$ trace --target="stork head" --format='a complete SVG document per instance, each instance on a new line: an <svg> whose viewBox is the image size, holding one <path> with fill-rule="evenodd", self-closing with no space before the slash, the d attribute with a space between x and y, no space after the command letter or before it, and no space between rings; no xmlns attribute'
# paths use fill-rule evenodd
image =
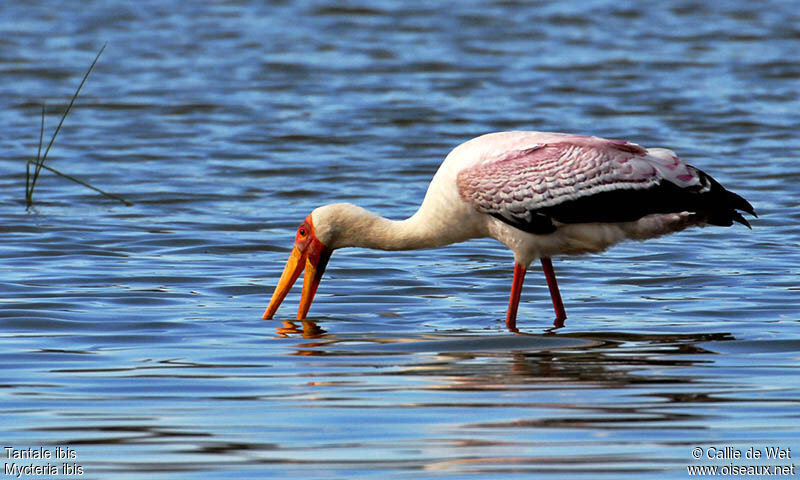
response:
<svg viewBox="0 0 800 480"><path fill-rule="evenodd" d="M294 245L288 260L268 306L262 319L271 319L300 274L301 270L305 270L303 286L297 317L298 320L305 319L331 254L333 250L320 240L319 233L327 234L327 229L323 228L321 233L315 230L313 213L306 217L297 230Z"/></svg>
<svg viewBox="0 0 800 480"><path fill-rule="evenodd" d="M294 246L276 288L262 319L271 319L304 268L305 273L297 319L301 320L305 319L316 291L333 250L345 247L362 247L387 249L385 242L387 233L385 229L378 228L376 234L376 226L382 219L362 208L349 203L335 203L315 208L297 228Z"/></svg>

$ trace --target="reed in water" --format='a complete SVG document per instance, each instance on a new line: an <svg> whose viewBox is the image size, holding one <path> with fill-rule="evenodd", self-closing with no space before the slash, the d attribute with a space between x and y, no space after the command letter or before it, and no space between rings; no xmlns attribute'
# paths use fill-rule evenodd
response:
<svg viewBox="0 0 800 480"><path fill-rule="evenodd" d="M61 172L51 167L45 165L45 161L64 122L78 96L80 91L104 50L107 44L104 44L83 77L78 87L73 95L58 124L43 154L42 152L45 112L45 107L43 103L42 108L42 112L39 143L36 160L35 161L29 160L26 163L26 189L25 198L27 207L31 207L33 203L33 195L36 184L42 169L44 169L98 192L105 196L119 201L129 206L133 204L132 203L116 195L104 191L70 175ZM31 164L35 165L31 175Z"/></svg>

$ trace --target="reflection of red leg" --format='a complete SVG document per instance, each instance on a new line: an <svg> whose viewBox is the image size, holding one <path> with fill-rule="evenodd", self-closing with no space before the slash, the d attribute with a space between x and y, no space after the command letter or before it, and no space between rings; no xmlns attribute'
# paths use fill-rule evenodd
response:
<svg viewBox="0 0 800 480"><path fill-rule="evenodd" d="M509 330L513 332L517 332L516 323L516 317L522 289L526 272L526 268L515 262L513 279L506 320L506 325Z"/></svg>
<svg viewBox="0 0 800 480"><path fill-rule="evenodd" d="M567 317L565 311L558 287L555 273L553 269L551 258L541 258L541 262L551 296L553 305L556 315L554 322L554 328L560 328L564 326L564 321Z"/></svg>

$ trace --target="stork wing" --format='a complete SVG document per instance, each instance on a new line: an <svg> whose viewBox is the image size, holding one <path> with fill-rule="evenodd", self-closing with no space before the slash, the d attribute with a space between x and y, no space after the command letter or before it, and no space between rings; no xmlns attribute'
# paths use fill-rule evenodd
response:
<svg viewBox="0 0 800 480"><path fill-rule="evenodd" d="M487 158L459 172L457 182L460 195L480 212L488 214L526 232L540 234L553 233L559 224L633 221L650 214L690 211L706 215L708 223L729 226L734 221L749 225L736 208L754 214L752 206L741 197L728 191L705 173L683 162L671 151L664 149L645 149L629 142L591 137L573 137L568 140L536 145L523 149L504 152Z"/></svg>

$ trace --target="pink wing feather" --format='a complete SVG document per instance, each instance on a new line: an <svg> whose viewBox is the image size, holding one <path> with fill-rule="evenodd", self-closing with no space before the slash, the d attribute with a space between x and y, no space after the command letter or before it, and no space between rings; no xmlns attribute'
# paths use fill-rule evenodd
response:
<svg viewBox="0 0 800 480"><path fill-rule="evenodd" d="M550 233L558 228L554 222L569 223L632 221L651 213L661 213L703 210L724 210L728 218L714 218L719 222L730 225L730 220L744 220L734 209L753 210L749 204L733 200L730 196L740 197L725 190L708 175L682 161L671 151L664 149L645 149L635 144L620 140L610 140L594 137L567 136L556 141L490 155L458 173L457 182L460 195L480 212L489 214L520 229L533 233Z"/></svg>

